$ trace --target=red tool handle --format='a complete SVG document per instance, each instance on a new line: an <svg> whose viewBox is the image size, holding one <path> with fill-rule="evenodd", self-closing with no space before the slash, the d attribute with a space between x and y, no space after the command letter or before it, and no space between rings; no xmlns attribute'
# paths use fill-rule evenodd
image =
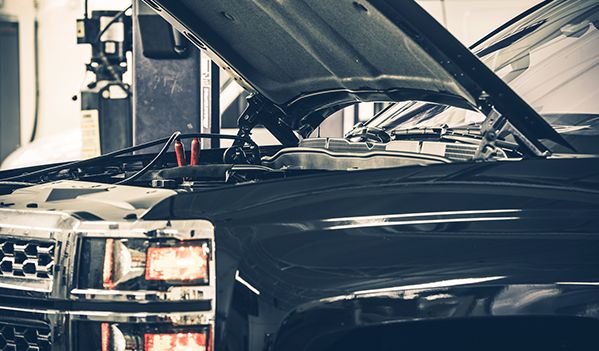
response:
<svg viewBox="0 0 599 351"><path fill-rule="evenodd" d="M180 140L176 140L175 143L175 150L177 161L178 166L181 167L186 165L185 153L183 144Z"/></svg>
<svg viewBox="0 0 599 351"><path fill-rule="evenodd" d="M198 138L193 138L191 144L191 150L190 165L197 165L199 164L200 146L200 142Z"/></svg>

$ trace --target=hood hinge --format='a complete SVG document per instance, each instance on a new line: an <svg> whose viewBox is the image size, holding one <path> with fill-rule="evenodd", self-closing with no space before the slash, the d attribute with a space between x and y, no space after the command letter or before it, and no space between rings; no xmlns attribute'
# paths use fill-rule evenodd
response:
<svg viewBox="0 0 599 351"><path fill-rule="evenodd" d="M247 97L248 105L241 115L238 120L238 136L246 138L250 138L252 129L257 125L261 124L273 134L283 145L290 146L294 146L298 144L299 140L291 128L285 123L281 117L285 115L283 111L271 102L258 94L252 94ZM236 140L233 146L242 146L243 141Z"/></svg>
<svg viewBox="0 0 599 351"><path fill-rule="evenodd" d="M485 109L487 111L485 120L481 123L481 132L483 137L475 154L474 159L487 161L496 156L496 142L498 138L504 138L508 135L512 135L518 144L523 147L524 155L535 157L546 157L551 154L549 150L545 149L540 149L534 142L529 139L515 127L505 116L495 109L494 105L487 105ZM483 110L480 106L479 110Z"/></svg>

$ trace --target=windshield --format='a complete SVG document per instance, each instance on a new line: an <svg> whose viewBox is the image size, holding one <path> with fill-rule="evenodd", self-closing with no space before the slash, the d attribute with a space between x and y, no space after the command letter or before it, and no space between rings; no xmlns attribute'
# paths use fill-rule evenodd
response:
<svg viewBox="0 0 599 351"><path fill-rule="evenodd" d="M599 150L598 140L588 141L589 136L599 137L599 1L582 0L578 1L554 1L507 27L476 46L473 50L481 59L490 68L521 96L579 151L588 152ZM367 122L368 126L381 128L389 132L402 129L446 126L450 128L471 127L484 121L484 115L474 111L422 102L403 102L391 106ZM550 148L557 147L551 143Z"/></svg>

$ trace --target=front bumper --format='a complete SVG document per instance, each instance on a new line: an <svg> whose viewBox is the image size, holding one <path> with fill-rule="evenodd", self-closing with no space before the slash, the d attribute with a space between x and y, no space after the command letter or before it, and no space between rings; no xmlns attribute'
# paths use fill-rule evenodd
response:
<svg viewBox="0 0 599 351"><path fill-rule="evenodd" d="M144 342L149 335L203 334L207 340L211 340L213 331L211 321L205 311L179 312L132 312L128 313L107 311L62 311L50 309L25 307L21 306L0 306L0 350L38 350L42 351L61 350L147 350Z"/></svg>

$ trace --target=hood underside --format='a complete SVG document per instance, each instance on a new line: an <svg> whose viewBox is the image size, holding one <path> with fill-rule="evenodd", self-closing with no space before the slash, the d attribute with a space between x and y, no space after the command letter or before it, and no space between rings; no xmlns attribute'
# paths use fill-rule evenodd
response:
<svg viewBox="0 0 599 351"><path fill-rule="evenodd" d="M290 105L302 98L316 94L347 92L390 92L399 88L415 91L455 96L474 104L474 100L438 62L375 6L367 2L345 1L300 0L286 1L258 0L243 1L235 0L203 1L184 0L157 2L189 27L188 34L196 44L204 45L212 49L225 68L229 67L248 90L256 91L279 106Z"/></svg>
<svg viewBox="0 0 599 351"><path fill-rule="evenodd" d="M533 110L474 55L412 0L336 0L332 1L312 0L217 0L208 1L186 0L145 0L168 21L187 36L194 44L203 49L249 91L257 93L269 100L282 110L284 123L305 135L332 112L357 101L393 101L412 100L429 101L470 108L492 107L509 118L513 125L526 135L539 139L546 138L562 144L563 139Z"/></svg>

